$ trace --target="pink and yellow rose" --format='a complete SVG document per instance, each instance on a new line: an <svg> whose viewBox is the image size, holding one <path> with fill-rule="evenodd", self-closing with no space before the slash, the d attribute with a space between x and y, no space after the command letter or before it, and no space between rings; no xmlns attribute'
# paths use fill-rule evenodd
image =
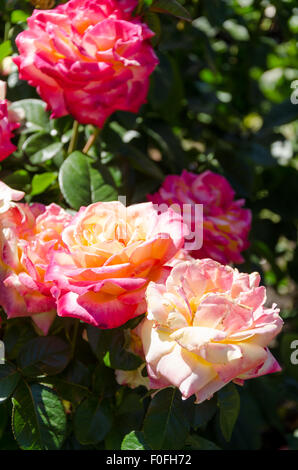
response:
<svg viewBox="0 0 298 470"><path fill-rule="evenodd" d="M146 311L145 291L150 281L163 282L169 273L170 268L164 266L182 247L184 240L184 228L181 217L171 210L159 215L150 202L126 207L119 202L99 202L80 209L70 225L61 234L68 251L55 252L45 278L56 285L51 291L57 299L58 316L67 317L75 317L100 328L115 328Z"/></svg>
<svg viewBox="0 0 298 470"><path fill-rule="evenodd" d="M245 274L228 266L224 266L210 259L182 262L174 267L165 284L150 283L147 289L148 316L144 320L141 326L141 335L151 388L157 389L173 385L178 387L185 399L195 394L197 404L209 398L230 381L235 381L240 384L247 379L278 371L280 367L268 349L268 344L280 332L283 323L275 304L270 308L265 308L266 294L265 287L259 286L260 278L259 273Z"/></svg>
<svg viewBox="0 0 298 470"><path fill-rule="evenodd" d="M30 316L40 329L46 334L56 314L55 310L56 302L52 296L50 290L53 284L45 280L45 275L53 251L62 247L61 232L70 221L72 217L56 204L46 206L37 203L30 205L23 203L11 203L7 210L0 213L0 304L4 309L8 318ZM1 182L0 189L0 202L3 197L8 207L8 187ZM11 197L19 200L23 193L11 190Z"/></svg>
<svg viewBox="0 0 298 470"><path fill-rule="evenodd" d="M0 80L0 161L4 160L16 150L16 146L10 141L13 137L13 131L21 125L17 121L17 115L9 110L9 102L5 99L6 93L6 83Z"/></svg>
<svg viewBox="0 0 298 470"><path fill-rule="evenodd" d="M116 110L137 112L142 104L146 102L149 85L149 76L157 65L158 61L149 40L154 34L138 17L131 16L137 2L133 0L72 0L51 10L41 11L36 10L28 20L28 30L20 33L16 40L20 55L14 59L20 71L20 78L26 80L35 87L52 112L54 118L71 114L82 124L93 124L101 128L108 117Z"/></svg>
<svg viewBox="0 0 298 470"><path fill-rule="evenodd" d="M15 190L6 185L4 182L0 181L0 214L6 212L10 207L14 206L14 201L19 201L24 197L25 193L22 191Z"/></svg>
<svg viewBox="0 0 298 470"><path fill-rule="evenodd" d="M234 200L235 192L224 177L207 170L199 175L184 170L180 176L174 175L167 176L158 192L147 196L148 200L158 205L165 203L175 209L175 204L184 214L184 218L190 229L192 234L195 234L201 221L196 220L194 211L183 211L183 205L195 206L195 204L203 204L203 243L201 248L191 250L191 255L196 258L204 258L209 257L224 264L244 262L241 252L249 247L248 237L251 225L251 210L243 209L244 199ZM188 243L193 241L189 238Z"/></svg>

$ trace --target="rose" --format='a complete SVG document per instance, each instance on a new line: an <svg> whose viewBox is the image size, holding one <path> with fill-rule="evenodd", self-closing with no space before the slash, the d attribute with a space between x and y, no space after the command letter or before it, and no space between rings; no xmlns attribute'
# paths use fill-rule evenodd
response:
<svg viewBox="0 0 298 470"><path fill-rule="evenodd" d="M13 201L17 201L21 200L24 196L25 194L24 192L15 190L11 188L1 181L0 182L0 214L7 211L8 209L14 205Z"/></svg>
<svg viewBox="0 0 298 470"><path fill-rule="evenodd" d="M57 298L58 315L74 317L101 328L115 328L146 311L145 291L149 281L162 282L171 269L163 265L179 251L183 243L183 226L181 216L170 210L159 215L150 202L126 207L119 202L100 202L82 208L62 234L62 238L69 251L55 252L45 278L57 286L51 291Z"/></svg>
<svg viewBox="0 0 298 470"><path fill-rule="evenodd" d="M192 234L196 234L199 228L200 221L196 220L194 211L183 211L183 204L190 204L192 208L197 204L203 204L203 246L198 249L191 249L192 257L201 258L209 257L224 264L232 262L237 264L244 261L240 253L248 247L248 236L251 224L251 211L242 208L244 200L234 200L235 193L226 179L222 176L207 170L199 175L184 170L181 175L171 175L167 176L158 192L146 197L155 204L167 203L175 210L175 204L183 212L185 220L188 224ZM191 244L195 238L195 236L187 242Z"/></svg>
<svg viewBox="0 0 298 470"><path fill-rule="evenodd" d="M256 273L251 274L239 273L237 269L222 265L210 259L182 262L174 267L165 284L161 285L151 282L147 289L146 295L148 306L148 315L141 325L141 335L151 388L155 389L173 385L179 388L185 399L195 394L197 404L209 398L231 380L241 384L246 379L278 371L280 367L267 347L270 342L280 331L283 323L278 314L279 310L274 305L270 308L263 307L266 297L265 287L259 286L260 276Z"/></svg>
<svg viewBox="0 0 298 470"><path fill-rule="evenodd" d="M14 59L20 71L20 77L35 87L52 112L52 117L59 117L70 113L81 123L93 124L101 128L106 120L115 110L137 112L146 99L149 86L149 76L153 71L158 62L149 40L154 35L139 17L132 17L132 11L138 3L134 0L72 0L49 11L35 11L28 21L29 28L18 36L16 40L20 55Z"/></svg>
<svg viewBox="0 0 298 470"><path fill-rule="evenodd" d="M144 376L143 373L144 370L146 365L143 362L137 369L133 370L115 370L115 377L118 384L127 386L132 389L134 389L140 386L146 387L148 391L149 389L149 381L148 377Z"/></svg>
<svg viewBox="0 0 298 470"><path fill-rule="evenodd" d="M30 205L21 203L10 206L7 211L0 214L0 304L7 313L8 318L30 316L45 335L56 315L55 309L56 303L50 292L53 283L45 282L45 273L49 263L52 251L61 247L63 243L60 235L63 229L71 221L71 216L54 203L47 207L41 204L34 204ZM12 190L14 197L20 198L19 193Z"/></svg>
<svg viewBox="0 0 298 470"><path fill-rule="evenodd" d="M9 110L9 102L5 99L6 93L6 83L0 80L0 162L6 158L14 152L17 148L11 142L13 135L13 130L17 129L20 125L17 121L17 115Z"/></svg>

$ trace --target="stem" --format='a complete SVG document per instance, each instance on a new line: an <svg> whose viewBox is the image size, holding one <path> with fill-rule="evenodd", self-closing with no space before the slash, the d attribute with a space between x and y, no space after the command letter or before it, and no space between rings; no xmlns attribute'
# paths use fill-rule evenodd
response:
<svg viewBox="0 0 298 470"><path fill-rule="evenodd" d="M9 38L9 33L11 25L9 21L8 20L5 24L4 37L4 42L6 42Z"/></svg>
<svg viewBox="0 0 298 470"><path fill-rule="evenodd" d="M86 144L83 149L83 153L86 154L87 154L90 149L94 143L98 136L100 132L100 130L101 129L97 128L96 129L92 135L89 138Z"/></svg>
<svg viewBox="0 0 298 470"><path fill-rule="evenodd" d="M139 0L138 5L136 9L136 15L139 15L141 13L143 6L144 2L143 0Z"/></svg>
<svg viewBox="0 0 298 470"><path fill-rule="evenodd" d="M77 143L78 139L79 127L79 123L76 121L74 121L72 133L71 139L69 145L68 151L68 155L69 155L75 150Z"/></svg>
<svg viewBox="0 0 298 470"><path fill-rule="evenodd" d="M72 340L71 345L72 357L74 354L76 343L77 336L80 323L80 320L76 320L75 323L74 327L74 331Z"/></svg>

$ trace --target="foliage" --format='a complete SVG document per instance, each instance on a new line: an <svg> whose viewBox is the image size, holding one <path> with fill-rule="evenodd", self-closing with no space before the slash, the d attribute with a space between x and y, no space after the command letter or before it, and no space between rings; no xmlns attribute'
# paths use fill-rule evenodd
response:
<svg viewBox="0 0 298 470"><path fill-rule="evenodd" d="M180 174L183 168L199 173L207 169L223 174L253 213L250 248L244 253L246 263L240 267L246 272L259 271L269 293L269 301L278 303L287 325L274 346L274 353L283 367L282 373L246 382L243 387L227 386L210 401L195 406L192 399L181 401L180 392L172 388L163 389L151 398L142 387L133 390L116 384L114 369L132 370L140 364L138 357L124 350L123 327L113 332L115 340L109 341L108 333L70 319L55 319L48 337L41 337L28 318L7 321L3 312L0 334L5 345L8 362L0 368L0 448L46 449L238 449L297 448L298 390L298 367L290 362L292 340L298 339L297 281L298 277L297 218L298 183L297 130L298 105L294 103L295 88L291 85L297 78L297 6L295 0L212 0L162 0L140 1L137 9L156 33L153 39L160 63L153 75L147 103L138 115L120 112L114 114L93 142L87 155L81 151L94 131L93 127L79 125L76 147L72 148L73 121L70 116L52 120L34 89L19 79L15 66L7 77L8 95L14 109L23 109L27 118L14 140L18 150L0 164L0 179L15 188L26 191L27 202L58 203L66 208L75 210L92 202L116 199L118 194L127 196L127 204L144 201L148 193L158 189L166 174ZM26 19L34 9L29 0L7 0L0 5L0 61L16 52L15 36L26 27Z"/></svg>

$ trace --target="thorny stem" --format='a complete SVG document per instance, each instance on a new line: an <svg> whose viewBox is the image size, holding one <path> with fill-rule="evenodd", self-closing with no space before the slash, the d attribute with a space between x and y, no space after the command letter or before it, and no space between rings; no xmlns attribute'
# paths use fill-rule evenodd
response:
<svg viewBox="0 0 298 470"><path fill-rule="evenodd" d="M86 144L83 149L83 153L86 154L87 154L97 138L100 132L100 130L101 129L97 128L96 129L92 135L89 138Z"/></svg>

